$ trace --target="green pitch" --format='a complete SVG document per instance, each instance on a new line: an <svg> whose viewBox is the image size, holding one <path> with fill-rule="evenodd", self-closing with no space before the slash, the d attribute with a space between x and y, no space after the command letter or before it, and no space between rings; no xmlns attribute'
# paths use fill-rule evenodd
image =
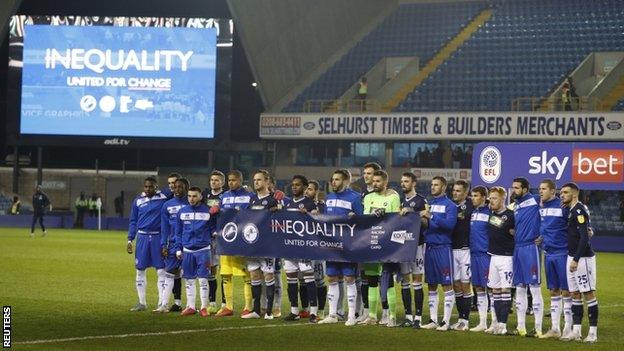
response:
<svg viewBox="0 0 624 351"><path fill-rule="evenodd" d="M591 345L515 337L493 336L468 332L441 332L376 326L310 325L305 321L288 324L280 320L243 320L238 317L216 318L182 317L175 313L156 315L150 312L132 313L128 311L136 301L134 258L125 252L125 233L66 230L50 230L47 237L29 238L27 229L12 229L0 228L1 265L0 274L0 299L3 305L12 305L12 346L16 349L73 349L77 350L112 349L204 349L208 348L256 350L270 349L307 350L396 350L401 349L470 350L493 349L521 350L540 349L620 349L624 343L624 334L620 328L624 319L624 303L621 292L624 254L599 253L597 258L600 313L598 343ZM148 308L153 309L157 299L154 269L148 272ZM242 305L242 291L237 288L235 307L239 313ZM284 279L284 293L282 311L289 312ZM511 314L509 331L514 329L516 316ZM582 336L587 334L586 310ZM475 326L478 316L473 312L471 326ZM527 317L527 327L532 327L532 317ZM548 294L544 289L545 303L549 306ZM545 332L550 322L545 318ZM428 312L425 301L425 321ZM241 281L235 280L236 287Z"/></svg>

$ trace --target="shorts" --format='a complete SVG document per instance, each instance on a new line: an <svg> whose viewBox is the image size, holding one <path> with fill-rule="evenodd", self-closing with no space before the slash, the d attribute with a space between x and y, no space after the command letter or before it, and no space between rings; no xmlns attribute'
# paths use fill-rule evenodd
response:
<svg viewBox="0 0 624 351"><path fill-rule="evenodd" d="M547 282L547 286L549 290L561 289L562 290L568 290L567 269L567 254L557 255L552 255L546 254L544 261L546 278Z"/></svg>
<svg viewBox="0 0 624 351"><path fill-rule="evenodd" d="M263 273L272 274L276 271L275 267L276 259L272 258L247 258L247 270L250 272L260 269Z"/></svg>
<svg viewBox="0 0 624 351"><path fill-rule="evenodd" d="M176 250L174 249L169 249L167 258L164 259L166 272L172 273L180 269L182 264L182 260L177 259L176 254Z"/></svg>
<svg viewBox="0 0 624 351"><path fill-rule="evenodd" d="M284 270L287 274L289 273L304 272L313 272L314 270L313 261L309 260L294 260L284 259Z"/></svg>
<svg viewBox="0 0 624 351"><path fill-rule="evenodd" d="M596 261L595 256L591 257L581 257L578 262L577 270L574 272L570 272L569 267L574 257L568 256L567 259L566 269L567 275L567 282L570 292L579 292L584 293L596 290Z"/></svg>
<svg viewBox="0 0 624 351"><path fill-rule="evenodd" d="M489 274L491 257L487 254L471 254L470 258L471 264L471 283L475 286L482 287L484 288L488 286L488 278Z"/></svg>
<svg viewBox="0 0 624 351"><path fill-rule="evenodd" d="M324 281L325 277L325 261L317 260L315 260L314 262L313 260L314 277L317 282L319 282Z"/></svg>
<svg viewBox="0 0 624 351"><path fill-rule="evenodd" d="M219 259L220 259L220 275L229 275L242 277L247 276L245 258L238 256L233 256L221 255Z"/></svg>
<svg viewBox="0 0 624 351"><path fill-rule="evenodd" d="M340 262L326 262L326 272L327 276L353 276L353 277L357 276L358 270L358 263Z"/></svg>
<svg viewBox="0 0 624 351"><path fill-rule="evenodd" d="M423 257L424 249L424 245L419 245L417 249L415 261L409 262L400 263L400 273L403 275L409 274L420 275L424 274L424 255Z"/></svg>
<svg viewBox="0 0 624 351"><path fill-rule="evenodd" d="M165 268L165 263L161 253L160 235L138 234L136 239L135 260L135 266L137 270L145 270L146 268L153 267L157 269L161 269Z"/></svg>
<svg viewBox="0 0 624 351"><path fill-rule="evenodd" d="M382 271L382 264L380 263L366 263L362 264L362 270L365 276L380 276Z"/></svg>
<svg viewBox="0 0 624 351"><path fill-rule="evenodd" d="M182 278L186 279L207 278L211 277L210 266L210 249L206 249L193 252L189 252L185 250L183 253L182 266Z"/></svg>
<svg viewBox="0 0 624 351"><path fill-rule="evenodd" d="M431 284L452 285L454 276L452 263L453 261L452 254L450 246L433 246L427 245L425 251L425 269L426 273L425 278L426 283Z"/></svg>
<svg viewBox="0 0 624 351"><path fill-rule="evenodd" d="M454 274L453 281L459 281L462 283L471 283L471 258L470 251L467 247L466 249L453 249L453 270Z"/></svg>
<svg viewBox="0 0 624 351"><path fill-rule="evenodd" d="M534 243L523 246L517 246L514 248L513 261L513 286L524 285L541 285L541 251Z"/></svg>
<svg viewBox="0 0 624 351"><path fill-rule="evenodd" d="M501 256L495 255L490 258L490 263L487 287L494 289L510 289L512 286L514 273L513 264L514 263L513 256Z"/></svg>

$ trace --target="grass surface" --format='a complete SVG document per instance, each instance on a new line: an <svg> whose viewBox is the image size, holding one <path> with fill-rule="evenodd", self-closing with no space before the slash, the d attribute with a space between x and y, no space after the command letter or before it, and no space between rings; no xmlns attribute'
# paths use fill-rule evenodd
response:
<svg viewBox="0 0 624 351"><path fill-rule="evenodd" d="M598 300L600 305L599 342L593 345L516 337L500 337L468 332L442 332L373 326L346 327L342 325L311 325L303 321L291 324L278 320L243 320L238 317L220 318L181 317L176 313L155 315L150 312L132 313L127 311L136 301L134 258L125 252L125 233L69 230L50 230L47 237L29 238L27 229L0 228L1 267L0 272L0 299L3 305L12 305L12 348L53 350L60 349L90 350L105 349L179 349L183 348L260 349L318 350L324 349L375 350L419 349L509 349L518 350L541 349L621 349L624 344L624 335L618 327L624 319L624 304L621 293L624 258L623 254L597 253L598 278ZM148 270L148 308L154 308L157 298L155 287L155 270ZM235 307L242 307L242 290L237 289ZM282 311L289 312L284 279L284 293ZM508 329L514 329L516 316L512 313ZM583 336L587 333L587 314L585 310ZM475 325L478 318L476 313L471 314L471 326ZM532 317L527 317L527 327L532 328ZM549 306L548 294L544 289L545 303ZM551 323L545 317L545 331ZM53 341L65 338L77 338L69 341ZM241 287L240 281L235 279L235 286ZM23 343L33 341L43 342L36 344ZM425 304L425 320L428 312Z"/></svg>

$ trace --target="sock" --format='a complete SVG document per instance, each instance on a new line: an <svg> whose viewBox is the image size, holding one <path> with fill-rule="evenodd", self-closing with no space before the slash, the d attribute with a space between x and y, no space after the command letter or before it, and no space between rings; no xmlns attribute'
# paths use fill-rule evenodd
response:
<svg viewBox="0 0 624 351"><path fill-rule="evenodd" d="M438 295L437 291L429 291L429 302L428 300L430 318L432 322L438 323Z"/></svg>
<svg viewBox="0 0 624 351"><path fill-rule="evenodd" d="M508 318L509 312L511 305L511 293L509 292L504 292L502 293L501 294L501 298L499 302L500 304L500 317L498 318L499 322L504 324L506 325Z"/></svg>
<svg viewBox="0 0 624 351"><path fill-rule="evenodd" d="M500 304L497 303L497 301L500 301L500 293L491 293L489 294L492 308L490 310L491 314L492 324L496 324L498 321L498 313L497 309L500 308Z"/></svg>
<svg viewBox="0 0 624 351"><path fill-rule="evenodd" d="M454 292L455 302L458 314L458 318L460 319L464 319L464 313L465 311L463 309L463 292L459 291L461 292Z"/></svg>
<svg viewBox="0 0 624 351"><path fill-rule="evenodd" d="M313 276L312 276L304 278L305 287L307 290L307 294L310 304L310 313L314 315L318 315L318 302L317 289L315 281Z"/></svg>
<svg viewBox="0 0 624 351"><path fill-rule="evenodd" d="M323 311L325 308L327 297L327 286L323 285L319 287L317 281L316 286L317 286L318 300L318 306L319 310Z"/></svg>
<svg viewBox="0 0 624 351"><path fill-rule="evenodd" d="M251 311L253 308L253 295L251 281L249 280L245 280L244 283L243 291L244 295L245 305L244 309ZM232 289L232 298L233 296L233 287Z"/></svg>
<svg viewBox="0 0 624 351"><path fill-rule="evenodd" d="M444 312L443 318L443 322L447 325L449 325L453 308L453 306L455 302L455 294L453 290L450 290L445 292L443 314Z"/></svg>
<svg viewBox="0 0 624 351"><path fill-rule="evenodd" d="M181 305L182 285L182 279L179 277L175 277L177 278L174 278L173 290L173 294L175 301L176 305Z"/></svg>
<svg viewBox="0 0 624 351"><path fill-rule="evenodd" d="M187 307L189 307L193 309L195 309L196 303L196 296L195 279L186 279L186 287L187 303Z"/></svg>
<svg viewBox="0 0 624 351"><path fill-rule="evenodd" d="M560 329L560 320L562 309L562 300L561 296L552 296L551 299L550 309L551 313L551 329L559 331Z"/></svg>
<svg viewBox="0 0 624 351"><path fill-rule="evenodd" d="M412 299L411 294L410 285L409 281L403 281L401 287L401 295L403 304L406 317L408 316L412 316Z"/></svg>
<svg viewBox="0 0 624 351"><path fill-rule="evenodd" d="M351 283L347 283L347 293L348 315L348 319L351 320L355 319L357 301L357 287L354 281Z"/></svg>
<svg viewBox="0 0 624 351"><path fill-rule="evenodd" d="M170 273L166 273L165 278L163 291L162 304L164 306L169 306L169 300L171 296L174 284L174 275Z"/></svg>
<svg viewBox="0 0 624 351"><path fill-rule="evenodd" d="M479 325L486 326L487 324L487 320L488 300L485 291L481 291L477 292L477 304L479 316Z"/></svg>
<svg viewBox="0 0 624 351"><path fill-rule="evenodd" d="M369 281L368 293L369 317L376 319L377 317L377 311L379 299L379 288L375 282L374 287Z"/></svg>
<svg viewBox="0 0 624 351"><path fill-rule="evenodd" d="M344 282L343 280L339 280L338 285L339 283L338 307L337 305L337 314L344 316L344 305L345 291Z"/></svg>
<svg viewBox="0 0 624 351"><path fill-rule="evenodd" d="M274 296L274 302L272 307L273 311L281 310L282 298L282 292L281 275L279 271L276 271L274 276L275 282L274 287L275 285L274 291L275 289Z"/></svg>
<svg viewBox="0 0 624 351"><path fill-rule="evenodd" d="M252 280L251 282L251 286L253 302L253 312L257 313L259 316L261 313L261 308L262 286L262 281L258 280Z"/></svg>
<svg viewBox="0 0 624 351"><path fill-rule="evenodd" d="M136 273L136 280L135 282L138 295L139 303L143 305L146 305L146 271L144 270L137 270Z"/></svg>
<svg viewBox="0 0 624 351"><path fill-rule="evenodd" d="M298 304L298 280L297 278L293 278L287 277L287 292L290 303L291 309L291 313L296 314L298 315L299 311Z"/></svg>
<svg viewBox="0 0 624 351"><path fill-rule="evenodd" d="M306 310L309 306L310 305L309 300L307 288L306 284L304 279L299 279L298 284L299 282L298 289L299 297L301 301L301 306L303 310Z"/></svg>
<svg viewBox="0 0 624 351"><path fill-rule="evenodd" d="M589 322L590 329L590 334L594 334L597 333L596 332L598 320L598 303L596 299L594 297L594 299L587 301L588 318ZM594 328L594 333L591 330L593 326Z"/></svg>
<svg viewBox="0 0 624 351"><path fill-rule="evenodd" d="M519 285L516 289L516 296L517 318L517 328L520 330L526 330L526 313L528 305L527 296L527 288Z"/></svg>
<svg viewBox="0 0 624 351"><path fill-rule="evenodd" d="M273 277L273 279L266 281L265 282L266 286L266 290L267 306L266 310L267 315L272 315L273 305L274 307L275 291L275 280Z"/></svg>
<svg viewBox="0 0 624 351"><path fill-rule="evenodd" d="M362 315L363 313L362 289L362 282L361 275L360 277L356 277L356 281L355 282L357 291L356 304L356 314Z"/></svg>
<svg viewBox="0 0 624 351"><path fill-rule="evenodd" d="M391 286L387 292L387 300L389 307L389 316L394 319L396 319L396 303L397 301L396 290L394 286L392 288Z"/></svg>
<svg viewBox="0 0 624 351"><path fill-rule="evenodd" d="M414 290L415 310L414 313L416 321L417 320L421 320L422 313L424 301L424 293L422 288L422 283L418 282L413 282L412 286Z"/></svg>
<svg viewBox="0 0 624 351"><path fill-rule="evenodd" d="M206 308L208 307L209 297L209 288L208 286L209 282L207 278L199 278L200 293L201 309Z"/></svg>
<svg viewBox="0 0 624 351"><path fill-rule="evenodd" d="M464 318L467 323L470 319L471 306L472 304L473 296L472 292L468 294L469 295L464 294L463 302L464 306L463 305L464 313Z"/></svg>
<svg viewBox="0 0 624 351"><path fill-rule="evenodd" d="M580 328L583 316L583 305L582 300L573 299L572 302L573 327L573 328L579 330L580 330Z"/></svg>
<svg viewBox="0 0 624 351"><path fill-rule="evenodd" d="M361 284L362 304L364 309L369 309L369 292L368 287L369 289L369 283L367 279L361 279Z"/></svg>
<svg viewBox="0 0 624 351"><path fill-rule="evenodd" d="M227 309L232 310L233 310L233 285L232 276L230 275L224 275L226 276L222 276L222 281L226 306Z"/></svg>
<svg viewBox="0 0 624 351"><path fill-rule="evenodd" d="M572 313L572 299L570 296L562 298L563 302L564 326L564 332L569 331L572 327L573 322Z"/></svg>
<svg viewBox="0 0 624 351"><path fill-rule="evenodd" d="M337 282L330 282L329 285L328 290L327 297L329 304L329 315L334 317L337 313L338 302L339 296L339 283Z"/></svg>
<svg viewBox="0 0 624 351"><path fill-rule="evenodd" d="M165 270L163 269L157 269L157 279L158 299L158 305L156 306L161 306L163 301L164 284L165 278Z"/></svg>
<svg viewBox="0 0 624 351"><path fill-rule="evenodd" d="M209 301L212 302L216 302L217 282L216 278L214 276L210 276L207 280L208 281Z"/></svg>
<svg viewBox="0 0 624 351"><path fill-rule="evenodd" d="M538 333L542 333L543 313L544 315L543 305L544 305L541 291L541 287L538 285L530 285L530 289L532 297L532 306L534 314L535 329Z"/></svg>
<svg viewBox="0 0 624 351"><path fill-rule="evenodd" d="M221 289L222 300L221 298L222 306L226 306L226 302L224 286L223 281L223 275L220 283Z"/></svg>

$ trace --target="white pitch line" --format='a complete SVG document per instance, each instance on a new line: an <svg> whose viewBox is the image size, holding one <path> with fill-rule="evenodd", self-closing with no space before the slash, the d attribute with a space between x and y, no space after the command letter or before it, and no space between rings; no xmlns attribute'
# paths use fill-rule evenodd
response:
<svg viewBox="0 0 624 351"><path fill-rule="evenodd" d="M307 324L298 323L294 324L276 324L251 326L223 327L208 329L195 329L160 332L135 333L125 334L102 335L52 339L45 339L26 341L18 341L12 343L18 345L55 343L103 339L123 338L134 337L157 336L208 332L238 330L261 329L280 327L310 326L314 324ZM610 305L599 306L599 308L615 308L624 306L624 304L608 304Z"/></svg>
<svg viewBox="0 0 624 351"><path fill-rule="evenodd" d="M137 337L154 336L171 335L195 333L210 332L236 330L260 329L282 327L308 326L313 324L304 324L299 323L295 324L275 324L251 326L227 327L223 327L208 329L195 329L160 332L135 333L107 335L101 335L78 337L51 339L46 339L26 341L18 341L12 343L17 345L38 344L55 343L90 340L120 338Z"/></svg>

